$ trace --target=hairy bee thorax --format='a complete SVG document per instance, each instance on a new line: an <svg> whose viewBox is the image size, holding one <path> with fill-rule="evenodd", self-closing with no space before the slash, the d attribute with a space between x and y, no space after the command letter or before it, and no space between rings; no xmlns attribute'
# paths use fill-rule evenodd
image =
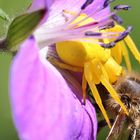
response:
<svg viewBox="0 0 140 140"><path fill-rule="evenodd" d="M140 78L139 78L140 76L136 74L131 74L120 78L115 84L115 88L122 102L123 102L127 109L129 114L126 118L128 123L128 129L130 130L131 134L131 140L136 140L140 139ZM108 102L109 108L117 114L119 113L120 106L119 105L114 99L110 98Z"/></svg>

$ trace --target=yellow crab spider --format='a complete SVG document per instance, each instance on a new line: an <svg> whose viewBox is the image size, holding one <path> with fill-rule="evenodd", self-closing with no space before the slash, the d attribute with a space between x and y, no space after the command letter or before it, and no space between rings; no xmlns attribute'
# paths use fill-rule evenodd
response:
<svg viewBox="0 0 140 140"><path fill-rule="evenodd" d="M119 42L113 49L105 49L100 46L101 45L90 43L91 42L70 41L64 41L66 42L61 42L56 44L56 50L59 56L63 63L58 62L58 66L72 71L83 72L83 83L82 81L83 97L85 100L86 96L86 89L87 83L88 83L94 97L102 112L105 119L110 127L110 123L105 110L102 104L102 102L100 96L96 87L97 84L102 83L109 92L113 98L117 101L126 113L127 115L127 111L125 107L119 98L116 92L112 86L112 82L113 83L117 80L119 76L121 76L124 72L123 68L118 64L120 64L122 60L122 56L124 56L127 66L130 71L131 67L128 54L127 49L123 41ZM140 62L140 55L131 38L129 36L124 39L125 42L129 47L136 59ZM120 29L124 29L122 27L118 26L115 27L120 27ZM54 61L52 63L56 64Z"/></svg>
<svg viewBox="0 0 140 140"><path fill-rule="evenodd" d="M129 36L125 36L124 41L121 41L117 37L119 33L124 31L124 28L118 25L114 25L116 26L110 29L100 30L97 25L95 28L91 29L91 32L85 32L84 35L83 40L79 39L66 41L58 41L58 43L56 43L56 51L61 61L60 61L50 58L49 59L53 64L63 69L66 69L72 71L78 72L82 72L83 74L82 86L83 94L83 98L85 102L86 96L86 88L88 83L96 102L98 105L105 119L109 126L110 127L111 127L110 122L105 109L102 103L102 101L99 93L96 86L97 85L101 83L108 91L111 95L121 107L128 116L128 113L124 105L121 101L118 95L112 85L117 80L119 76L123 75L125 72L120 64L122 61L123 55L126 62L126 64L129 70L131 70L131 66L127 50L125 43L129 47L131 51L137 60L140 62L140 55L135 45ZM95 22L95 25L97 21L93 22L93 18L88 17L84 14L81 14L66 28L71 29L79 29L83 27L88 27L87 25L91 23L93 23L93 28ZM102 44L99 44L105 42L110 43L110 41L114 42L116 45L115 47L110 49L106 49L100 46ZM110 40L107 38L108 34L106 34L106 30L108 30L112 32L111 37L117 38L119 41ZM64 13L72 14L76 14L65 10ZM102 35L105 35L105 38L102 38ZM94 36L93 38L89 37L91 36L89 35ZM95 36L99 36L99 38L97 37ZM111 46L107 46L108 48ZM96 29L95 31L93 30ZM100 37L100 42L99 40Z"/></svg>
<svg viewBox="0 0 140 140"><path fill-rule="evenodd" d="M124 56L127 66L130 71L131 67L128 54L127 49L123 41L117 43L116 47L115 47L111 49L105 49L100 46L101 45L90 43L91 42L73 41L63 41L65 42L60 42L56 44L56 50L58 55L62 61L63 62L59 62L51 60L50 61L56 65L64 69L67 69L72 71L83 72L83 79L82 83L83 95L84 101L86 97L86 87L88 82L94 97L102 112L105 119L110 127L110 123L107 115L102 103L100 96L96 87L97 84L101 83L104 85L111 95L120 105L126 113L127 115L127 111L125 107L119 98L116 92L112 86L112 82L113 84L117 79L117 78L123 74L123 68L118 64L120 64L122 60L122 56ZM129 36L124 39L126 45L127 43L129 47L133 54L140 63L140 55L131 38ZM116 25L113 30L115 30L115 28L123 29L120 25ZM131 46L128 44L131 43Z"/></svg>
<svg viewBox="0 0 140 140"><path fill-rule="evenodd" d="M118 102L125 112L127 113L127 111L125 107L119 98L116 92L112 86L110 82L111 81L116 81L117 77L121 75L123 70L121 66L117 64L117 63L111 56L111 50L102 48L102 47L97 44L87 43L88 42L69 41L64 41L66 42L61 42L56 44L56 50L58 54L58 55L63 62L63 63L51 60L50 61L54 64L62 68L67 69L73 71L82 72L83 69L83 83L82 81L83 97L85 101L86 95L86 89L87 83L88 83L95 99L101 110L109 126L111 126L107 115L102 103L100 96L96 87L97 84L102 83L106 88L114 99Z"/></svg>
<svg viewBox="0 0 140 140"><path fill-rule="evenodd" d="M86 89L87 83L88 83L94 97L102 112L105 119L109 126L111 126L107 115L102 103L100 96L96 87L97 84L102 83L109 92L113 98L117 101L126 113L127 115L127 111L125 107L119 98L116 92L112 86L111 84L115 82L119 76L123 75L123 69L113 58L120 59L113 55L112 50L110 49L105 49L100 46L101 45L91 43L74 41L64 41L66 42L61 42L56 44L56 50L59 56L63 63L51 60L55 65L57 65L62 68L67 69L72 71L83 72L83 79L82 83L83 95L84 100L86 97ZM131 47L131 49L136 51L135 57L140 61L140 56L135 46ZM130 59L129 58L127 54L127 50L122 49L120 53L124 55L126 52L126 59ZM122 57L122 55L121 55L117 52L120 56L118 57ZM124 47L126 46L122 46L120 47Z"/></svg>

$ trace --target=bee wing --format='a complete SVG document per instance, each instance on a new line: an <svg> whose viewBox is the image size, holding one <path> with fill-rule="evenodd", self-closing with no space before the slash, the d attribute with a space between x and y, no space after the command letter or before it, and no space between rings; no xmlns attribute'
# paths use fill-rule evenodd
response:
<svg viewBox="0 0 140 140"><path fill-rule="evenodd" d="M127 126L127 118L125 117L127 117L122 110L121 108L120 111L118 112L120 112L117 116L109 133L106 139L107 140L124 140L126 136L128 139L129 133L126 131L128 131L127 128L128 124ZM125 131L125 135L124 133Z"/></svg>

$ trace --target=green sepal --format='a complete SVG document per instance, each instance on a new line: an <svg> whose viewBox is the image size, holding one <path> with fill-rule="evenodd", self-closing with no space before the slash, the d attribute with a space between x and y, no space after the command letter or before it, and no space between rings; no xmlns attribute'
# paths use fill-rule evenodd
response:
<svg viewBox="0 0 140 140"><path fill-rule="evenodd" d="M26 13L16 17L16 19L15 17L9 26L6 38L4 40L4 46L0 46L3 50L3 51L5 50L13 52L17 50L18 50L19 45L25 40L32 34L34 30L40 22L43 17L45 13L45 10L41 9L42 10L35 11L31 13Z"/></svg>

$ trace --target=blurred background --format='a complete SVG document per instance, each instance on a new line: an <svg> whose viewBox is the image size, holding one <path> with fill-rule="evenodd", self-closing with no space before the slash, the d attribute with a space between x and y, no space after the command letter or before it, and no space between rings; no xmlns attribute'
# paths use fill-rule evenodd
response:
<svg viewBox="0 0 140 140"><path fill-rule="evenodd" d="M9 98L8 91L8 85L9 73L11 61L11 57L9 54L5 53L0 53L0 140L18 140L18 138L13 124L11 115ZM140 12L139 8L140 2L139 0L115 0L117 1L113 3L112 6L116 4L127 4L132 6L132 8L130 11L126 12L121 11L119 15L123 18L124 22L124 26L127 27L127 25L132 25L134 28L133 33L132 31L131 36L139 49L140 50L140 26ZM26 7L30 5L31 0L0 0L0 8L6 12L11 17L13 17L18 14L25 10ZM131 57L131 61L133 65L133 69L136 71L138 71L140 70L140 66L133 57L132 55ZM4 22L0 19L0 36L2 37L6 27ZM105 139L100 136L98 138L99 140L103 140Z"/></svg>

